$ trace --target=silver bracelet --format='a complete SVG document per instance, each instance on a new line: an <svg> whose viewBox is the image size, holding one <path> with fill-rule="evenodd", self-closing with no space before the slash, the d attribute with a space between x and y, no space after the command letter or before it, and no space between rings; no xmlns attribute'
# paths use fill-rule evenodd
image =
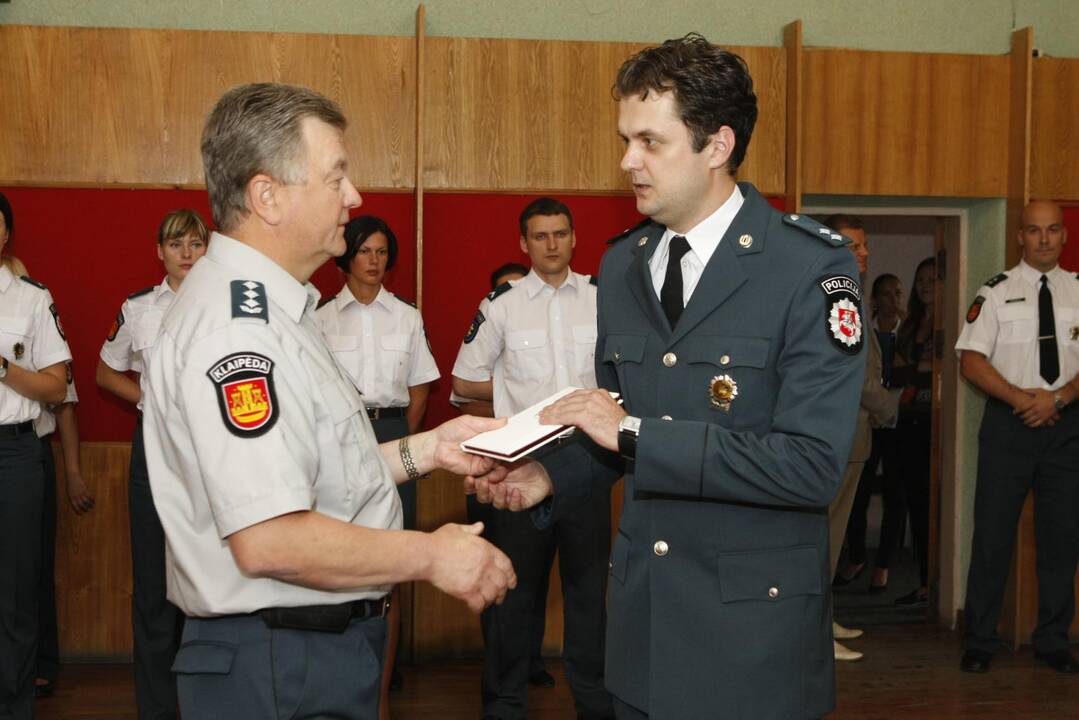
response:
<svg viewBox="0 0 1079 720"><path fill-rule="evenodd" d="M415 481L423 476L418 470L413 459L409 446L409 436L404 436L399 442L399 451L400 457L409 481Z"/></svg>

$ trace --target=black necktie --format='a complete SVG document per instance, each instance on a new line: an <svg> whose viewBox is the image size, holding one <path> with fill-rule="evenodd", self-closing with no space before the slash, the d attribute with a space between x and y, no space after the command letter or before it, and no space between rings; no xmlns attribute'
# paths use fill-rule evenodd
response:
<svg viewBox="0 0 1079 720"><path fill-rule="evenodd" d="M1055 330L1055 323L1051 292L1048 287L1046 275L1041 275L1041 288L1039 292L1039 340L1040 374L1045 381L1050 384L1056 381L1059 376L1059 361Z"/></svg>
<svg viewBox="0 0 1079 720"><path fill-rule="evenodd" d="M683 282L681 264L681 259L690 249L687 239L683 236L674 236L670 242L668 262L663 285L660 294L661 305L672 329L674 328L684 308L683 297Z"/></svg>

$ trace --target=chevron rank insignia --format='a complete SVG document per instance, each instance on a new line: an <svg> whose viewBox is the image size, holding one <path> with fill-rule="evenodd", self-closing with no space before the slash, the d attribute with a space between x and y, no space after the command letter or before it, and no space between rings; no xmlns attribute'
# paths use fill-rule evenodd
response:
<svg viewBox="0 0 1079 720"><path fill-rule="evenodd" d="M231 284L232 319L243 318L259 319L268 323L268 314L266 294L262 283L248 280L233 280Z"/></svg>

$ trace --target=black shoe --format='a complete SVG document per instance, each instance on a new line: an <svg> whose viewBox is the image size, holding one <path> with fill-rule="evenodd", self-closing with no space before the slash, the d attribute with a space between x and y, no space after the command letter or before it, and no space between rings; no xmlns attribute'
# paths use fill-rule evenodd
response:
<svg viewBox="0 0 1079 720"><path fill-rule="evenodd" d="M928 599L928 595L919 589L915 589L909 593L894 600L894 604L911 606L926 603Z"/></svg>
<svg viewBox="0 0 1079 720"><path fill-rule="evenodd" d="M395 665L391 671L391 676L389 684L389 690L393 692L401 691L403 687L403 675Z"/></svg>
<svg viewBox="0 0 1079 720"><path fill-rule="evenodd" d="M832 583L832 587L843 587L848 585L857 579L862 574L868 564L863 562L856 572L852 575L848 577L844 575L842 570L836 573Z"/></svg>
<svg viewBox="0 0 1079 720"><path fill-rule="evenodd" d="M553 688L556 683L554 677L545 670L541 669L534 672L529 675L528 680L529 684L535 687L542 688Z"/></svg>
<svg viewBox="0 0 1079 720"><path fill-rule="evenodd" d="M877 595L886 593L888 587L886 582L882 585L877 585L870 583L868 587L868 594L873 595Z"/></svg>
<svg viewBox="0 0 1079 720"><path fill-rule="evenodd" d="M985 673L989 671L992 659L992 654L981 650L970 649L965 651L961 659L960 668L963 672L974 673Z"/></svg>
<svg viewBox="0 0 1079 720"><path fill-rule="evenodd" d="M1034 657L1044 662L1056 671L1064 673L1079 673L1079 664L1069 651L1064 649L1044 653L1035 651Z"/></svg>

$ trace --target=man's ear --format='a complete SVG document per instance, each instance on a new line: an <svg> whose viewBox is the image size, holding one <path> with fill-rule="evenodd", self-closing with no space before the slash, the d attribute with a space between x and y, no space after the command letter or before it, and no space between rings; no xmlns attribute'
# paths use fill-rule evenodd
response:
<svg viewBox="0 0 1079 720"><path fill-rule="evenodd" d="M709 146L705 147L705 151L710 153L709 163L709 167L714 168L721 168L726 166L735 149L736 141L733 130L728 126L724 125L715 133L710 138Z"/></svg>
<svg viewBox="0 0 1079 720"><path fill-rule="evenodd" d="M278 225L282 221L283 213L281 190L283 186L267 174L259 173L249 180L246 189L246 197L248 209L269 225Z"/></svg>

